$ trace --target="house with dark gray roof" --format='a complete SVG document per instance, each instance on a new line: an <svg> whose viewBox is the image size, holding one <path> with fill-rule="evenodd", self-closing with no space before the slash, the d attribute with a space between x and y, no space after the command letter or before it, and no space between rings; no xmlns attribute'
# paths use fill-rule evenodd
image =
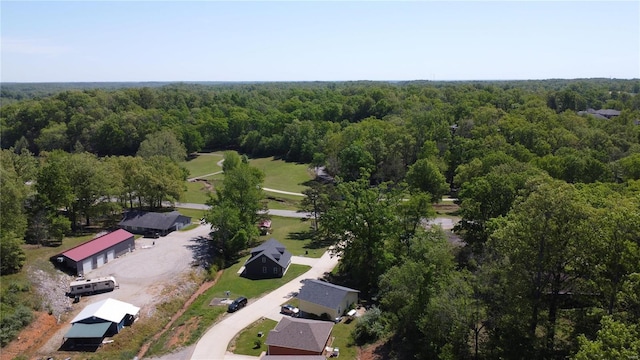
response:
<svg viewBox="0 0 640 360"><path fill-rule="evenodd" d="M306 279L297 297L299 300L299 309L304 314L312 314L320 317L324 314L328 315L330 319L335 319L343 315L354 304L358 303L358 295L359 291L349 288L314 279Z"/></svg>
<svg viewBox="0 0 640 360"><path fill-rule="evenodd" d="M251 250L251 255L245 263L242 276L252 279L272 278L284 276L291 262L292 254L279 242L276 239L272 238Z"/></svg>
<svg viewBox="0 0 640 360"><path fill-rule="evenodd" d="M577 114L582 116L587 115L589 115L599 119L610 119L614 117L619 116L621 112L619 110L611 109L603 109L595 110L590 108L585 111L581 111L577 112Z"/></svg>
<svg viewBox="0 0 640 360"><path fill-rule="evenodd" d="M180 214L178 211L174 211L165 213L151 212L132 210L126 212L123 219L118 224L119 227L133 233L139 234L158 233L158 235L164 236L173 231L178 230L190 224L191 224L191 218Z"/></svg>
<svg viewBox="0 0 640 360"><path fill-rule="evenodd" d="M273 330L270 331L265 342L268 347L267 356L282 355L296 355L301 356L322 355L330 340L333 327L333 323L329 322L305 319L287 317L283 317Z"/></svg>

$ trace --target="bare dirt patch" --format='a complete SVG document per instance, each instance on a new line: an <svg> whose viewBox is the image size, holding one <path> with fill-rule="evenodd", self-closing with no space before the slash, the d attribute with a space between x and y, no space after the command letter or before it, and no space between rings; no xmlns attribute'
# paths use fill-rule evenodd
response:
<svg viewBox="0 0 640 360"><path fill-rule="evenodd" d="M358 360L381 360L389 358L389 344L383 340L378 341L378 342L358 348L358 352L357 357Z"/></svg>
<svg viewBox="0 0 640 360"><path fill-rule="evenodd" d="M51 315L46 312L36 312L31 324L21 331L17 339L9 344L0 351L0 359L5 360L10 360L20 355L29 357L33 355L33 350L39 348L47 341L48 337L47 335L56 331L60 327L55 316Z"/></svg>
<svg viewBox="0 0 640 360"><path fill-rule="evenodd" d="M184 313L197 297L201 295L214 285L222 275L223 271L222 270L217 272L215 279L212 281L203 283L191 296L178 312L172 317L168 324L164 327L162 331L154 336L151 341L147 342L142 348L138 354L138 358L142 358L148 350L151 344L159 339L164 333L168 331L179 317ZM178 327L173 329L173 333L164 348L170 349L174 347L178 347L184 344L188 338L189 331L197 328L198 323L198 319L191 319L186 323Z"/></svg>

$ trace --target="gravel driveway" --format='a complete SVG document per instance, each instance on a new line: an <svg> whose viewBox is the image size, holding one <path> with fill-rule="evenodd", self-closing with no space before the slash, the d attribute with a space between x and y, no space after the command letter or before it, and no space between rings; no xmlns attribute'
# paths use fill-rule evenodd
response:
<svg viewBox="0 0 640 360"><path fill-rule="evenodd" d="M211 227L201 225L194 229L182 232L176 231L166 236L156 239L140 238L136 240L136 250L120 257L86 274L86 278L92 278L106 276L114 276L119 284L119 288L113 291L96 295L82 297L80 302L72 305L72 311L64 316L68 321L86 306L92 303L108 298L112 298L130 303L141 308L140 318L152 315L155 310L155 306L163 300L163 290L169 287L194 287L184 291L193 290L198 285L185 281L181 281L183 276L187 276L192 269L192 265L204 257L206 252L206 241ZM71 328L69 323L53 336L41 350L47 352L56 351L62 342L64 334ZM65 289L60 289L63 293L68 290L68 285ZM69 276L69 281L74 279Z"/></svg>

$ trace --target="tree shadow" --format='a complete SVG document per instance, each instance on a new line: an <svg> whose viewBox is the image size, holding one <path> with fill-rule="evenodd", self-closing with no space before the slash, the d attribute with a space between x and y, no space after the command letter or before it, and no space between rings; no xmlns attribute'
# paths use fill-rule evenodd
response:
<svg viewBox="0 0 640 360"><path fill-rule="evenodd" d="M334 243L329 239L323 238L316 233L313 229L309 229L309 230L290 233L286 239L304 241L311 240L309 244L307 244L302 248L315 250L317 249L326 248Z"/></svg>
<svg viewBox="0 0 640 360"><path fill-rule="evenodd" d="M208 237L200 236L193 238L189 241L192 243L185 246L192 251L192 266L201 266L208 269L213 262L212 242Z"/></svg>

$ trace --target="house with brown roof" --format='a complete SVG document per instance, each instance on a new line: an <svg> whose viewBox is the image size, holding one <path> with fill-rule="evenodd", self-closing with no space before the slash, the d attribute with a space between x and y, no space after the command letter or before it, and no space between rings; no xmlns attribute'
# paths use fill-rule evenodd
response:
<svg viewBox="0 0 640 360"><path fill-rule="evenodd" d="M60 254L55 257L55 262L60 265L69 269L77 275L83 275L126 253L135 250L135 242L134 235L125 230L120 229L95 238L70 249Z"/></svg>
<svg viewBox="0 0 640 360"><path fill-rule="evenodd" d="M322 355L329 343L334 323L329 322L287 317L283 317L274 329L270 331L265 342L268 347L267 355Z"/></svg>

